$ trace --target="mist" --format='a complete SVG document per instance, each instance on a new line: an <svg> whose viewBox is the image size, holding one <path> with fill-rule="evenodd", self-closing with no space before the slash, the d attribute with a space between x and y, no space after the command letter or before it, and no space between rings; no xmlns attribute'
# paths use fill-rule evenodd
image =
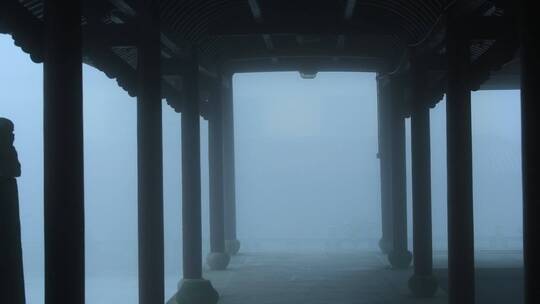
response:
<svg viewBox="0 0 540 304"><path fill-rule="evenodd" d="M237 74L234 78L234 99L238 236L245 252L295 253L377 251L381 232L380 195L377 126L377 98L375 73L319 73L315 79L302 79L298 72ZM135 303L137 299L137 184L136 100L130 97L111 79L92 67L84 65L85 202L87 301L91 303ZM480 91L473 93L472 109L475 241L477 251L522 251L522 225L520 111L519 91ZM43 176L42 65L32 63L28 55L15 46L10 36L0 35L0 115L15 123L15 143L22 166L22 176L18 179L19 187L25 279L28 303L43 303ZM174 294L181 276L181 163L180 128L181 116L163 102L163 122L166 295ZM446 217L446 123L444 98L431 112L432 205L434 250L444 252L447 244ZM208 250L208 123L201 119L201 152L204 257ZM409 242L412 242L410 172L410 123L407 119L407 169Z"/></svg>

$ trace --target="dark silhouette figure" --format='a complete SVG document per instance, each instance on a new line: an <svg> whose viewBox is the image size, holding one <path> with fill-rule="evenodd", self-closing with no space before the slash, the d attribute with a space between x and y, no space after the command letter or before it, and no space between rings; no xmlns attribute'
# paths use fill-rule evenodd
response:
<svg viewBox="0 0 540 304"><path fill-rule="evenodd" d="M20 176L21 172L16 150L13 145L14 139L13 131L14 127L12 122L4 118L0 118L0 244L4 245L0 251L0 293L6 301L5 303L18 304L25 303L24 279L23 272L21 239L18 192L16 177Z"/></svg>

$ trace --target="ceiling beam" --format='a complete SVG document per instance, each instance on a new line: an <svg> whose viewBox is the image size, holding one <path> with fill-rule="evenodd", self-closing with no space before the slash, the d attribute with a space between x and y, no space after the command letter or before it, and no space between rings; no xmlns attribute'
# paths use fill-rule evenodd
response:
<svg viewBox="0 0 540 304"><path fill-rule="evenodd" d="M189 64L188 60L182 58L190 58L191 48L190 43L183 41L174 41L165 33L161 30L160 34L162 61L162 76L168 76L181 75L185 73L184 68ZM136 10L128 3L124 0L109 0L116 8L126 15L132 18L136 18ZM100 35L118 37L126 33L116 31L112 28L112 32L108 29L104 31L100 31ZM201 74L210 77L218 77L199 63L199 70ZM134 35L133 46L137 45L138 30L134 27L132 30L133 35L126 35L129 37ZM110 44L115 44L113 39Z"/></svg>
<svg viewBox="0 0 540 304"><path fill-rule="evenodd" d="M105 24L97 25L86 25L82 27L84 43L88 45L96 45L104 47L134 46L137 44L137 29L135 23L125 23L123 24L113 24L103 25Z"/></svg>
<svg viewBox="0 0 540 304"><path fill-rule="evenodd" d="M395 36L396 33L391 29L364 22L360 20L354 22L351 20L336 21L332 23L324 23L313 21L304 21L296 19L292 16L287 16L284 14L279 22L268 22L258 23L252 20L241 19L231 20L226 24L216 25L208 29L208 35L213 36L244 36L269 35L366 35L382 35ZM501 17L497 17L481 16L462 21L470 24L468 27L471 39L487 39L496 38L502 30L508 29L512 24L511 18Z"/></svg>
<svg viewBox="0 0 540 304"><path fill-rule="evenodd" d="M179 56L189 56L191 45L186 41L173 41L163 30L160 34L160 40L162 44L162 55L166 57ZM136 18L136 10L128 3L124 0L110 0L108 1L120 11L126 15L132 18Z"/></svg>
<svg viewBox="0 0 540 304"><path fill-rule="evenodd" d="M259 72L282 71L299 71L306 70L322 72L327 71L376 72L385 68L385 62L377 58L347 58L340 60L334 60L330 58L282 58L277 63L268 58L264 59L237 60L226 62L223 66L225 71L232 73Z"/></svg>
<svg viewBox="0 0 540 304"><path fill-rule="evenodd" d="M344 17L345 20L351 20L354 14L357 2L357 0L347 0L345 8Z"/></svg>
<svg viewBox="0 0 540 304"><path fill-rule="evenodd" d="M339 23L327 24L316 22L302 22L299 20L292 20L288 21L285 19L278 22L269 23L271 22L257 23L252 21L240 20L232 20L225 25L221 25L209 28L208 32L210 36L247 36L262 35L266 34L271 35L331 35L344 34L355 35L368 34L373 35L382 34L386 34L390 35L394 33L382 28L368 27L364 25L352 24L344 22Z"/></svg>
<svg viewBox="0 0 540 304"><path fill-rule="evenodd" d="M117 24L104 24L86 25L82 27L84 41L87 46L97 45L103 47L136 47L138 42L138 30L135 23L121 23ZM161 33L162 55L164 57L169 58L177 56L180 57L187 57L188 55L185 48L181 48L174 42L168 38L165 34Z"/></svg>
<svg viewBox="0 0 540 304"><path fill-rule="evenodd" d="M261 52L254 53L250 51L248 52L240 52L234 53L229 56L223 57L224 61L231 60L259 59L266 58L272 58L276 57L280 59L285 58L293 59L294 58L384 58L384 54L372 51L368 52L366 50L350 49L338 50L333 48L327 49L311 49L303 47L296 47L298 48L277 49L273 51Z"/></svg>
<svg viewBox="0 0 540 304"><path fill-rule="evenodd" d="M357 2L357 0L347 0L345 6L344 14L343 19L347 22L351 20L354 14ZM339 34L337 37L337 43L336 48L340 49L344 49L345 47L346 36L343 34Z"/></svg>
<svg viewBox="0 0 540 304"><path fill-rule="evenodd" d="M168 58L163 58L161 62L161 69L162 75L167 76L172 76L176 75L180 76L185 74L189 72L189 68L191 61L186 59L174 58L166 59ZM218 78L217 74L207 69L203 66L199 64L199 71L200 75L212 78Z"/></svg>
<svg viewBox="0 0 540 304"><path fill-rule="evenodd" d="M248 0L248 1L252 15L255 21L259 24L263 23L263 18L262 13L258 0ZM265 44L267 50L272 51L273 51L275 47L271 37L269 34L262 34L262 37ZM278 58L274 58L275 61Z"/></svg>
<svg viewBox="0 0 540 304"><path fill-rule="evenodd" d="M118 10L127 15L131 17L135 17L136 16L136 12L135 9L124 0L109 0L109 2L115 6Z"/></svg>
<svg viewBox="0 0 540 304"><path fill-rule="evenodd" d="M517 36L517 19L509 17L491 16L484 16L482 17L472 18L464 20L468 25L466 27L469 31L471 39L494 39L499 38L502 34L511 32L515 32Z"/></svg>
<svg viewBox="0 0 540 304"><path fill-rule="evenodd" d="M263 19L262 14L260 7L260 6L257 0L248 0L248 3L250 7L250 9L254 19L258 22L262 22Z"/></svg>

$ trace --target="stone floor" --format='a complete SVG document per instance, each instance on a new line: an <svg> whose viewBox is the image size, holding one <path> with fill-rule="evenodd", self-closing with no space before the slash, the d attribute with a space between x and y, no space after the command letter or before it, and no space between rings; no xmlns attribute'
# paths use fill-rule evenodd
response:
<svg viewBox="0 0 540 304"><path fill-rule="evenodd" d="M521 251L502 250L494 251L482 250L475 253L475 262L476 266L475 273L476 304L519 304L524 302L524 289L523 257ZM439 280L442 290L448 290L447 256L439 253L434 256L435 273Z"/></svg>
<svg viewBox="0 0 540 304"><path fill-rule="evenodd" d="M223 272L207 271L204 275L211 280L221 295L220 304L345 304L426 303L447 303L447 258L444 252L435 253L434 258L435 273L442 285L435 298L430 299L417 299L411 296L407 286L407 281L413 269L397 271L390 269L384 255L374 252L363 253L264 253L242 254L233 258L229 270ZM476 253L476 291L478 304L516 304L523 303L523 284L522 253L518 251L481 251Z"/></svg>
<svg viewBox="0 0 540 304"><path fill-rule="evenodd" d="M384 256L377 253L368 253L296 254L258 253L256 254L242 254L233 258L229 270L223 272L209 271L205 273L206 277L212 281L215 287L221 295L220 304L300 304L304 303L315 304L341 304L428 303L446 303L446 293L441 289L435 298L420 300L412 297L407 287L407 281L411 274L411 270L394 271L389 268Z"/></svg>
<svg viewBox="0 0 540 304"><path fill-rule="evenodd" d="M230 269L223 272L205 271L205 277L210 278L222 296L221 304L304 304L409 303L439 304L447 302L446 294L447 286L446 253L436 251L434 255L435 273L441 284L441 288L435 299L418 300L411 297L406 285L412 270L394 271L389 268L384 256L375 252L364 252L351 250L346 253L329 252L307 253L286 253L266 252L242 254L233 258ZM477 304L523 304L523 263L521 251L478 251L476 255L476 284ZM86 282L86 304L138 303L138 287L137 274L134 272L115 275L104 273L95 276L87 275ZM27 303L32 304L44 303L44 289L43 274L26 275ZM177 270L166 277L166 294L168 298L174 295L181 271Z"/></svg>

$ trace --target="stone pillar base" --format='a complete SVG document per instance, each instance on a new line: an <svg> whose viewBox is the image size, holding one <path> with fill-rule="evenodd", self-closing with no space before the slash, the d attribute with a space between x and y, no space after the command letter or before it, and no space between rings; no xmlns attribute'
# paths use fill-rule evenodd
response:
<svg viewBox="0 0 540 304"><path fill-rule="evenodd" d="M388 259L390 263L394 269L403 269L407 268L411 265L412 257L412 253L408 251L398 251L392 250L388 255Z"/></svg>
<svg viewBox="0 0 540 304"><path fill-rule="evenodd" d="M225 251L231 256L238 254L239 251L241 246L240 241L236 240L225 240Z"/></svg>
<svg viewBox="0 0 540 304"><path fill-rule="evenodd" d="M438 287L438 282L436 278L432 275L417 275L415 274L409 279L408 284L409 288L416 297L422 298L426 298L433 297L437 291Z"/></svg>
<svg viewBox="0 0 540 304"><path fill-rule="evenodd" d="M212 252L208 254L206 261L211 270L225 270L230 262L230 258L229 254L220 252Z"/></svg>
<svg viewBox="0 0 540 304"><path fill-rule="evenodd" d="M381 238L378 245L380 249L383 254L388 254L392 251L393 245L392 247L392 242L393 241L382 238Z"/></svg>
<svg viewBox="0 0 540 304"><path fill-rule="evenodd" d="M179 289L176 295L171 298L166 304L216 304L219 299L219 295L212 285L210 281L202 279L183 279L179 284Z"/></svg>

